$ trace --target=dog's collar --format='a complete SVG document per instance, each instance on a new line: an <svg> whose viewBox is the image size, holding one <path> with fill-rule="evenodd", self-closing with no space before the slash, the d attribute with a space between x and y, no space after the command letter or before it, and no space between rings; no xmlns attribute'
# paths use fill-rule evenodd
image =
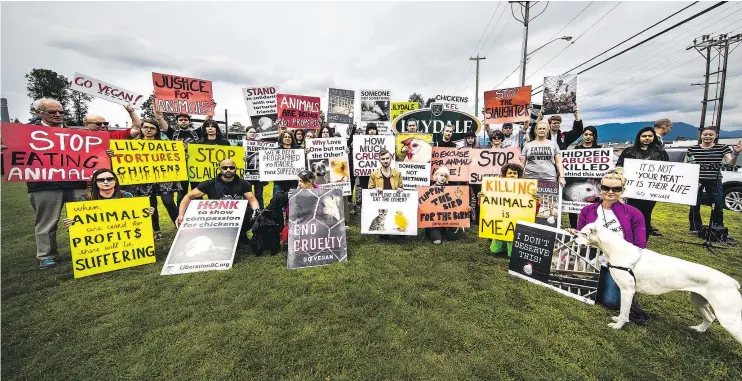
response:
<svg viewBox="0 0 742 381"><path fill-rule="evenodd" d="M633 269L641 258L642 253L643 249L639 249L639 259L630 267L617 266L613 265L609 262L607 263L607 267L616 269L628 272L632 277L634 280L636 285L636 278Z"/></svg>

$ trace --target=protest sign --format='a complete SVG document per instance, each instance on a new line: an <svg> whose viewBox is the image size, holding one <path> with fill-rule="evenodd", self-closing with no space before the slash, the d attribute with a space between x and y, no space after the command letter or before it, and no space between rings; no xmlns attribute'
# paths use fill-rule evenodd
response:
<svg viewBox="0 0 742 381"><path fill-rule="evenodd" d="M1 128L3 143L7 148L1 151L6 181L13 182L83 181L89 180L94 171L101 168L108 168L110 162L106 151L109 145L109 134L105 132L98 132L9 123L1 123Z"/></svg>
<svg viewBox="0 0 742 381"><path fill-rule="evenodd" d="M435 96L435 103L441 103L444 110L448 110L467 111L468 106L469 98L465 96L457 96L449 95L439 94Z"/></svg>
<svg viewBox="0 0 742 381"><path fill-rule="evenodd" d="M384 122L377 121L373 122L361 122L361 130L363 134L368 134L369 127L373 128L374 127L376 128L378 135L386 135L384 136L392 135L392 131L389 122Z"/></svg>
<svg viewBox="0 0 742 381"><path fill-rule="evenodd" d="M646 160L626 159L624 163L624 175L627 180L623 197L688 205L696 206L700 165L688 163L676 163Z"/></svg>
<svg viewBox="0 0 742 381"><path fill-rule="evenodd" d="M329 123L352 124L354 115L354 106L355 92L352 90L348 90L329 88L328 91L328 101L327 122Z"/></svg>
<svg viewBox="0 0 742 381"><path fill-rule="evenodd" d="M430 185L430 173L432 154L432 135L419 133L402 133L395 136L396 169L402 174L403 186L406 189L414 189L418 187Z"/></svg>
<svg viewBox="0 0 742 381"><path fill-rule="evenodd" d="M487 91L484 94L485 113L484 111L485 124L502 124L508 122L525 122L530 120L530 112L529 107L531 100L531 85L520 87Z"/></svg>
<svg viewBox="0 0 742 381"><path fill-rule="evenodd" d="M565 74L565 75L546 77L544 79L543 104L543 115L567 113L573 113L576 107L577 75L573 74Z"/></svg>
<svg viewBox="0 0 742 381"><path fill-rule="evenodd" d="M496 239L504 241L513 241L516 222L520 221L535 222L536 202L533 196L538 190L537 179L524 179L489 177L485 177L482 184L482 195L480 203L479 224L479 237Z"/></svg>
<svg viewBox="0 0 742 381"><path fill-rule="evenodd" d="M450 140L460 147L464 147L466 133L473 132L478 135L482 129L482 123L476 116L463 111L444 109L441 104L431 104L431 108L425 108L409 111L400 115L392 121L392 129L394 133L407 133L408 124L415 124L418 133L423 133L432 134L434 143L442 141L442 131L447 124L453 126L453 134Z"/></svg>
<svg viewBox="0 0 742 381"><path fill-rule="evenodd" d="M244 140L242 142L245 154L245 173L243 179L251 181L260 181L259 168L259 152L262 150L269 150L277 148L277 143L272 141L252 140Z"/></svg>
<svg viewBox="0 0 742 381"><path fill-rule="evenodd" d="M391 102L390 115L390 120L394 120L400 115L409 111L415 110L419 109L419 102Z"/></svg>
<svg viewBox="0 0 742 381"><path fill-rule="evenodd" d="M188 157L187 161L188 175L189 181L194 182L200 182L215 178L219 174L221 173L220 162L227 159L233 159L237 168L235 175L243 179L245 175L244 147L240 146L235 147L231 146L227 146L196 144L189 144L187 148Z"/></svg>
<svg viewBox="0 0 742 381"><path fill-rule="evenodd" d="M455 148L433 147L431 165L431 177L439 167L444 166L449 169L450 175L449 181L456 182L469 182L469 167L471 163L471 148Z"/></svg>
<svg viewBox="0 0 742 381"><path fill-rule="evenodd" d="M66 203L67 217L74 222L69 228L70 247L73 266L74 279L92 275L156 262L153 232L150 224L149 197L137 197L106 200L98 200Z"/></svg>
<svg viewBox="0 0 742 381"><path fill-rule="evenodd" d="M374 171L379 169L380 165L378 153L381 149L385 149L391 153L394 153L394 137L390 136L379 136L357 135L353 141L353 176L369 176Z"/></svg>
<svg viewBox="0 0 742 381"><path fill-rule="evenodd" d="M376 189L365 189L362 191L361 230L361 234L401 235L416 236L418 231L418 192L414 190L406 191L396 191L388 190L380 191Z"/></svg>
<svg viewBox="0 0 742 381"><path fill-rule="evenodd" d="M120 185L127 185L188 180L188 174L186 166L184 146L183 142L177 141L149 140L110 140L110 149L115 153L111 159L112 168L119 178Z"/></svg>
<svg viewBox="0 0 742 381"><path fill-rule="evenodd" d="M600 281L600 258L602 254L599 249L570 243L572 236L566 231L526 222L519 221L515 230L515 235L508 273L531 282L551 289L565 295L589 304L595 304L597 298Z"/></svg>
<svg viewBox="0 0 742 381"><path fill-rule="evenodd" d="M313 129L319 129L321 121L320 116L320 98L316 97L284 94L277 94L277 106L278 118L282 120L286 128Z"/></svg>
<svg viewBox="0 0 742 381"><path fill-rule="evenodd" d="M245 101L248 114L251 120L251 125L255 127L258 139L276 138L278 134L278 127L276 123L277 117L277 86L252 86L254 87L243 88L242 90Z"/></svg>
<svg viewBox="0 0 742 381"><path fill-rule="evenodd" d="M551 182L538 180L538 191L535 197L539 203L539 207L536 213L535 223L542 225L553 227L559 227L561 223L561 188L558 182Z"/></svg>
<svg viewBox="0 0 742 381"><path fill-rule="evenodd" d="M360 99L361 103L361 121L373 121L390 122L390 105L391 101L390 90L360 90L361 95Z"/></svg>
<svg viewBox="0 0 742 381"><path fill-rule="evenodd" d="M350 172L347 148L345 138L322 138L308 139L305 144L305 149L309 168L316 175L316 184L322 189L341 189L345 197L351 195Z"/></svg>
<svg viewBox="0 0 742 381"><path fill-rule="evenodd" d="M343 201L343 196L340 189L292 189L289 194L288 252L287 261L287 269L294 269L326 265L337 262L347 262L347 245Z"/></svg>
<svg viewBox="0 0 742 381"><path fill-rule="evenodd" d="M214 115L212 82L205 80L171 75L152 72L152 76L156 100L155 101L157 109L165 113L181 114L179 113L205 115Z"/></svg>
<svg viewBox="0 0 742 381"><path fill-rule="evenodd" d="M259 151L259 173L260 181L292 180L296 180L299 173L305 169L305 153L304 149L268 149Z"/></svg>
<svg viewBox="0 0 742 381"><path fill-rule="evenodd" d="M86 75L75 72L73 80L70 85L71 89L103 99L111 102L123 105L129 104L136 109L141 109L142 103L148 99L137 93L130 91L118 86L110 84Z"/></svg>
<svg viewBox="0 0 742 381"><path fill-rule="evenodd" d="M424 228L453 227L470 227L470 223L469 186L440 186L422 187L418 188L418 228Z"/></svg>
<svg viewBox="0 0 742 381"><path fill-rule="evenodd" d="M160 275L169 275L218 270L227 270L232 267L235 251L238 242L242 224L247 223L245 215L249 207L249 200L192 200L188 206L183 221L178 230Z"/></svg>
<svg viewBox="0 0 742 381"><path fill-rule="evenodd" d="M600 181L607 171L613 169L614 165L612 161L613 153L613 148L602 148L598 149L585 149L565 150L561 151L566 183L562 193L562 211L569 213L579 213L583 207L591 203L598 201L600 197Z"/></svg>
<svg viewBox="0 0 742 381"><path fill-rule="evenodd" d="M470 154L471 160L469 168L469 184L479 184L483 183L483 178L487 176L501 176L501 167L508 163L515 163L521 165L520 158L520 147L510 147L505 149L496 149L492 148L484 149L472 149Z"/></svg>

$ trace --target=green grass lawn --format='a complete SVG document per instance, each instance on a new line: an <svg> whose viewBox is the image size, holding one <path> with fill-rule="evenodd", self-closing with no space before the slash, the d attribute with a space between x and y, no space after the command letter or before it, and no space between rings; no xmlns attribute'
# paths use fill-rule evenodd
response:
<svg viewBox="0 0 742 381"><path fill-rule="evenodd" d="M240 256L232 270L169 276L158 275L175 233L165 213L160 213L166 236L157 250L158 263L75 280L69 261L68 236L61 226L58 242L66 261L55 268L41 271L34 256L33 216L24 185L2 183L2 380L98 380L121 379L209 380L285 379L301 380L742 380L742 347L716 323L703 335L686 328L701 322L684 293L637 297L653 319L645 326L628 325L618 332L606 326L617 312L582 303L507 274L508 260L483 254L489 242L474 235L436 247L420 238L403 239L396 245L359 234L357 223L348 230L349 263L291 271L286 270L285 252L273 257ZM706 264L742 281L742 256L739 249L725 250L714 256L701 247L668 240L702 241L687 235L687 207L660 203L653 219L666 238L651 237L650 249ZM742 214L725 213L728 228L737 235L742 231Z"/></svg>

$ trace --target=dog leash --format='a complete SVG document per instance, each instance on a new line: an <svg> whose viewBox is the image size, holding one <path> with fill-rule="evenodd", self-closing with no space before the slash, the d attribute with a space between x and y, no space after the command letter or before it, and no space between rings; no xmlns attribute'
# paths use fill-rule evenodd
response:
<svg viewBox="0 0 742 381"><path fill-rule="evenodd" d="M642 249L639 249L639 259L633 264L632 268L619 266L612 265L609 261L607 264L608 269L609 268L613 268L624 271L628 272L631 275L634 280L636 286L636 279L635 275L633 271L633 267L635 267L637 263L641 260Z"/></svg>

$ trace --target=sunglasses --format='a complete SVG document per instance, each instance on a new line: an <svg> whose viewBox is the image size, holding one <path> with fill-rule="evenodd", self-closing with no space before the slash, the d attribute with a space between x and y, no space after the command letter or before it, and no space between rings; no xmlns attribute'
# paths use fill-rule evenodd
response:
<svg viewBox="0 0 742 381"><path fill-rule="evenodd" d="M45 113L49 115L54 115L58 114L63 115L67 115L68 113L68 111L62 110L54 110L52 111L42 111Z"/></svg>
<svg viewBox="0 0 742 381"><path fill-rule="evenodd" d="M493 136L492 139L495 140L502 140L502 138L498 136Z"/></svg>
<svg viewBox="0 0 742 381"><path fill-rule="evenodd" d="M109 122L88 122L88 124L93 124L97 126L97 127L108 126L109 126Z"/></svg>
<svg viewBox="0 0 742 381"><path fill-rule="evenodd" d="M612 187L606 186L601 184L600 189L601 191L606 192L612 191L614 193L619 193L623 191L625 189L621 186L617 187Z"/></svg>
<svg viewBox="0 0 742 381"><path fill-rule="evenodd" d="M114 182L115 182L115 178L113 177L108 177L104 178L97 178L96 181L97 183Z"/></svg>
<svg viewBox="0 0 742 381"><path fill-rule="evenodd" d="M236 166L221 166L221 169L224 170L236 170Z"/></svg>

